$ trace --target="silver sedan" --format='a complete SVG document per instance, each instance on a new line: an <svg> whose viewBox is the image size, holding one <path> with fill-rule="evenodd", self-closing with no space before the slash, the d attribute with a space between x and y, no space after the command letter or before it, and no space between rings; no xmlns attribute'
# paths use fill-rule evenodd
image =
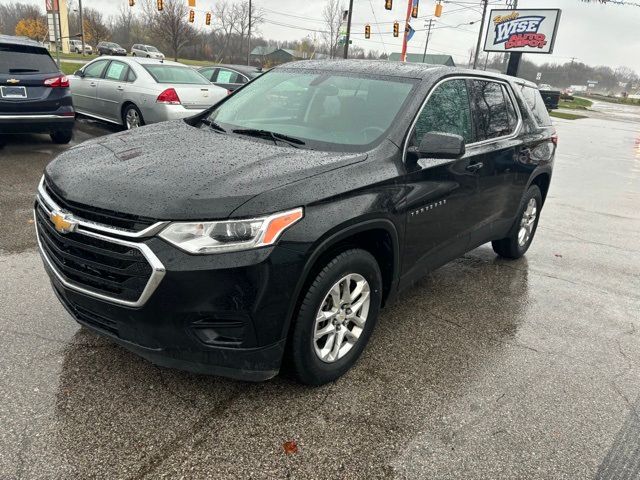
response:
<svg viewBox="0 0 640 480"><path fill-rule="evenodd" d="M147 58L102 57L87 64L70 77L70 87L76 112L102 120L119 124L129 129L152 123L192 116L215 104L227 95L226 90L212 84L203 76L192 68L179 63Z"/></svg>

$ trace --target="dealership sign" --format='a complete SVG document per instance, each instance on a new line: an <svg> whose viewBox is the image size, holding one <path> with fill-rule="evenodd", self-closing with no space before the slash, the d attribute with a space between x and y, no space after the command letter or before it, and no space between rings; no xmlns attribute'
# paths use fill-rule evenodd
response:
<svg viewBox="0 0 640 480"><path fill-rule="evenodd" d="M490 14L490 20L486 33L484 51L495 52L552 53L561 12L559 9L512 9L507 10L492 10Z"/></svg>

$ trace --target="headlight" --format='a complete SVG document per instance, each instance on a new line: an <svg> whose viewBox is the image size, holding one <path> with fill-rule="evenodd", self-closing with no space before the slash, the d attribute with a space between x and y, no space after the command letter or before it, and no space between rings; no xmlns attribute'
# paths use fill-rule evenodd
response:
<svg viewBox="0 0 640 480"><path fill-rule="evenodd" d="M285 230L303 218L303 208L292 210L275 214L265 217L250 219L223 221L201 222L178 222L170 224L158 235L163 239L181 249L193 254L206 254L250 249L274 244Z"/></svg>

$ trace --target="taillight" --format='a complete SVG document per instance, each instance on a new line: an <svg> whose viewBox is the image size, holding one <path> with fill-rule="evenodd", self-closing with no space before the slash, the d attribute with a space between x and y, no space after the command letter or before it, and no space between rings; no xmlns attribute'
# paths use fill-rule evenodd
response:
<svg viewBox="0 0 640 480"><path fill-rule="evenodd" d="M44 81L44 85L53 88L69 88L70 84L67 76L62 75L47 79Z"/></svg>
<svg viewBox="0 0 640 480"><path fill-rule="evenodd" d="M182 104L175 89L173 88L168 88L158 95L156 102L161 103L177 105Z"/></svg>
<svg viewBox="0 0 640 480"><path fill-rule="evenodd" d="M227 89L227 95L231 95L233 92L233 90L231 90Z"/></svg>
<svg viewBox="0 0 640 480"><path fill-rule="evenodd" d="M558 136L555 130L551 137L551 140L554 145L557 146L558 142Z"/></svg>

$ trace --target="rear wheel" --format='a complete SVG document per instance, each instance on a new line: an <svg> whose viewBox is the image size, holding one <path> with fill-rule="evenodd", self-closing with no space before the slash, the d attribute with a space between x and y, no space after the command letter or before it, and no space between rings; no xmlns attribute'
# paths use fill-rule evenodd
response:
<svg viewBox="0 0 640 480"><path fill-rule="evenodd" d="M537 228L542 201L541 191L537 185L531 185L522 199L516 220L507 237L503 239L492 242L492 246L495 252L502 257L512 259L517 259L523 256L531 245L533 239Z"/></svg>
<svg viewBox="0 0 640 480"><path fill-rule="evenodd" d="M144 125L144 120L140 111L135 105L129 104L124 108L123 113L123 124L127 130L140 127Z"/></svg>
<svg viewBox="0 0 640 480"><path fill-rule="evenodd" d="M62 130L60 131L55 131L50 134L51 139L53 143L58 144L67 144L71 141L72 137L72 130Z"/></svg>
<svg viewBox="0 0 640 480"><path fill-rule="evenodd" d="M375 326L380 308L382 288L382 278L378 264L375 259L368 251L353 249L344 252L332 259L317 275L306 291L296 320L288 347L294 375L301 382L312 385L320 385L337 379L354 365L364 349Z"/></svg>

